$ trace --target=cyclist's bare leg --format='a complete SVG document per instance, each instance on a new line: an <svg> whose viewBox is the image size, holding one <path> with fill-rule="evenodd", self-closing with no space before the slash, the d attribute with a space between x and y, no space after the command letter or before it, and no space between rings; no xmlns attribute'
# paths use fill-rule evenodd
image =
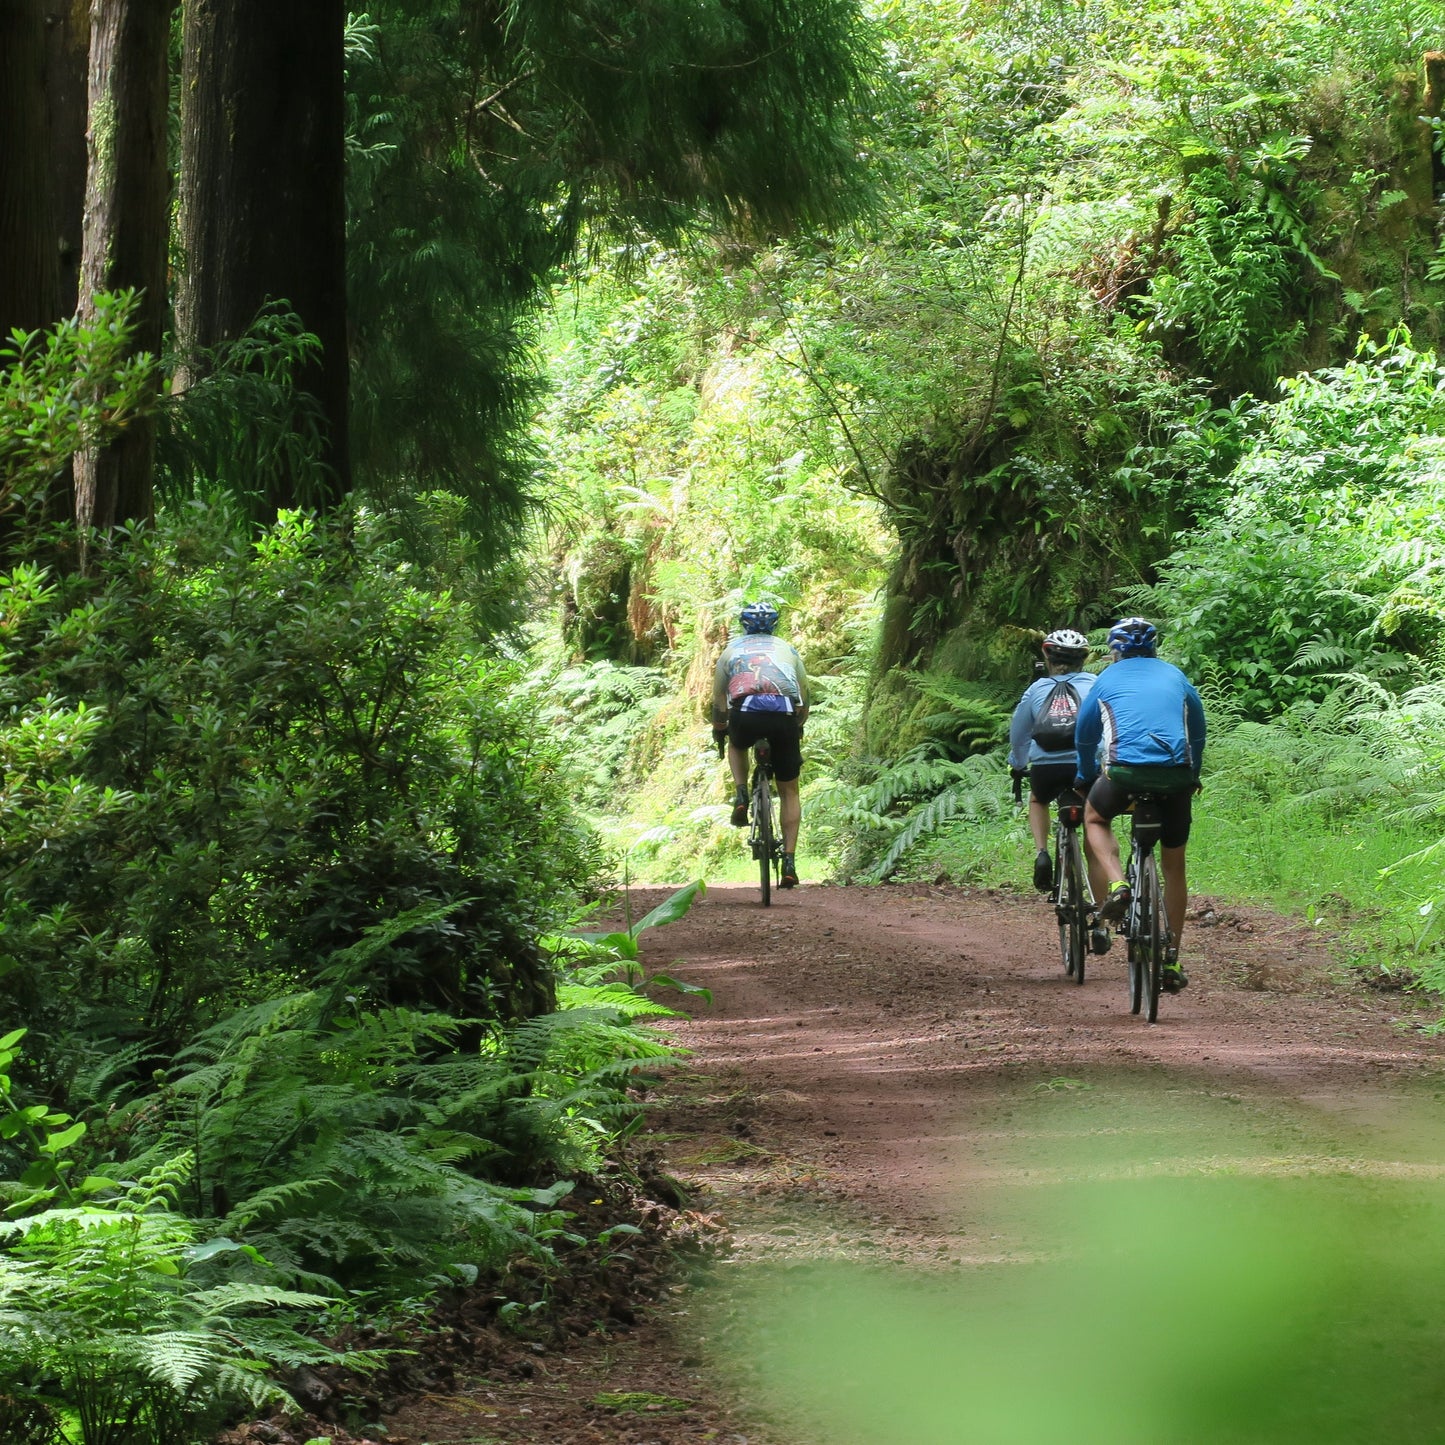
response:
<svg viewBox="0 0 1445 1445"><path fill-rule="evenodd" d="M1037 850L1042 851L1047 848L1050 828L1050 814L1048 805L1043 803L1035 796L1031 794L1028 806L1028 826Z"/></svg>
<svg viewBox="0 0 1445 1445"><path fill-rule="evenodd" d="M1095 851L1090 837L1086 830L1083 838L1085 862L1092 896L1096 903L1101 903L1107 892L1108 879L1104 868L1095 855Z"/></svg>
<svg viewBox="0 0 1445 1445"><path fill-rule="evenodd" d="M1111 822L1100 815L1092 804L1087 803L1084 823L1086 848L1090 862L1090 876L1096 899L1104 899L1110 883L1121 881L1124 876L1118 841L1114 834Z"/></svg>
<svg viewBox="0 0 1445 1445"><path fill-rule="evenodd" d="M748 789L749 754L747 750L738 746L730 741L728 747L728 761L731 774L737 789L745 794Z"/></svg>
<svg viewBox="0 0 1445 1445"><path fill-rule="evenodd" d="M783 838L783 851L789 854L795 853L800 827L801 807L799 779L788 782L777 780L780 803L780 819Z"/></svg>
<svg viewBox="0 0 1445 1445"><path fill-rule="evenodd" d="M1185 924L1187 906L1186 847L1171 848L1160 845L1160 865L1163 878L1165 897L1165 907L1169 928L1174 945L1178 947Z"/></svg>

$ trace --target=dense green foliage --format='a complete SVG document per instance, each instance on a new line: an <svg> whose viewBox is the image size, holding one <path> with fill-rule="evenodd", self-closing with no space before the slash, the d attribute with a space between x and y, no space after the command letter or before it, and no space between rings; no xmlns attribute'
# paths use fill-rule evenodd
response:
<svg viewBox="0 0 1445 1445"><path fill-rule="evenodd" d="M549 1272L566 1266L559 1251L607 1248L568 1229L569 1175L595 1170L637 1117L636 1070L673 1052L646 1024L666 1012L638 992L635 933L685 911L691 891L626 932L588 943L566 932L595 878L594 841L568 808L571 776L473 605L422 583L384 519L363 511L325 523L291 512L260 532L232 504L176 501L153 527L114 535L82 574L22 561L0 579L0 847L7 1033L0 1050L0 1434L100 1445L187 1445L236 1409L284 1403L288 1370L339 1357L316 1337L336 1329L354 1296L422 1309L430 1292L495 1276L519 1253ZM125 423L129 384L149 363L114 364L126 323L123 300L94 331L69 326L22 346L0 385L1 410L25 421L9 432L15 498L28 509L14 545L35 545L46 481L76 448ZM248 401L285 395L300 340L282 317L245 341L267 364L218 370L193 396L163 403L172 464L202 477L232 438L231 481L263 473L269 449L310 446L246 412Z"/></svg>
<svg viewBox="0 0 1445 1445"><path fill-rule="evenodd" d="M404 511L418 494L443 489L463 499L460 524L482 566L496 566L516 545L536 491L524 427L541 382L534 353L536 308L561 268L582 250L678 239L695 230L758 238L837 220L858 210L870 186L856 143L866 112L873 46L855 0L713 0L618 11L616 6L519 0L491 7L445 0L401 4L390 0L368 11L369 25L353 29L349 85L352 106L350 288L354 318L354 424L359 484Z"/></svg>
<svg viewBox="0 0 1445 1445"><path fill-rule="evenodd" d="M1315 907L1333 890L1403 939L1416 942L1435 854L1381 881L1379 869L1437 837L1424 760L1388 759L1368 711L1417 713L1401 696L1438 668L1438 210L1438 81L1428 90L1420 66L1445 13L1437 4L1276 4L957 4L876 7L892 79L877 90L876 159L884 200L865 226L783 245L652 254L628 287L604 276L559 294L552 344L560 386L540 433L561 488L547 550L561 598L546 647L599 683L607 667L649 667L646 699L610 710L596 801L631 813L619 836L674 875L694 857L726 870L734 852L697 718L723 611L745 595L774 594L819 678L825 707L809 730L806 846L850 877L942 864L993 877L1019 826L1003 812L990 753L1042 630L1063 624L1096 628L1117 610L1147 610L1164 624L1170 654L1209 686L1223 770L1251 750L1300 757L1297 779L1258 792L1212 786L1206 812L1250 868L1216 870L1224 886ZM777 489L706 534L692 519L717 506L712 456L724 457L738 493L772 459ZM1361 776L1356 793L1320 792L1300 741L1313 733ZM1355 842L1333 871L1307 840L1346 826ZM852 599L847 630L819 628L817 593ZM821 507L829 519L818 543L792 527ZM574 735L591 736L585 707L572 713Z"/></svg>
<svg viewBox="0 0 1445 1445"><path fill-rule="evenodd" d="M637 932L678 914L693 897L611 935L574 930L609 867L687 878L742 863L703 718L714 658L745 598L776 600L816 682L806 742L807 875L1014 877L1021 838L999 747L1042 631L1146 609L1207 694L1215 733L1194 856L1196 886L1283 900L1417 950L1417 973L1442 989L1442 510L1440 83L1418 73L1445 20L1437 0L1031 0L1031 4L733 0L629 6L390 0L347 25L349 290L358 502L267 516L280 476L301 500L329 495L320 411L298 388L318 345L280 303L156 397L157 359L126 358L130 296L0 352L0 967L7 1011L0 1030L0 1431L110 1445L174 1445L274 1389L362 1297L403 1309L527 1256L549 1271L589 1247L567 1218L567 1188L633 1128L636 1071L669 1054L638 966ZM76 452L112 438L148 408L157 419L159 518L106 539L79 539L56 516L57 481Z"/></svg>
<svg viewBox="0 0 1445 1445"><path fill-rule="evenodd" d="M1433 354L1413 351L1406 336L1376 346L1366 341L1352 362L1286 380L1280 400L1256 405L1245 421L1249 440L1230 480L1228 501L1218 513L1184 536L1161 569L1162 581L1140 599L1171 624L1177 658L1194 672L1213 672L1248 715L1269 716L1303 692L1318 696L1322 685L1310 675L1364 667L1387 674L1439 661L1441 615L1433 536L1445 493L1440 451L1445 431L1445 375Z"/></svg>
<svg viewBox="0 0 1445 1445"><path fill-rule="evenodd" d="M521 1016L546 1004L549 986L532 938L555 920L553 901L582 880L581 839L564 820L556 760L504 698L513 673L470 642L465 607L452 597L418 590L368 522L343 539L298 516L286 518L254 543L237 543L235 518L199 504L175 512L157 531L111 551L96 579L49 587L28 570L13 575L3 591L8 630L6 792L39 789L48 807L25 806L6 840L5 924L13 993L47 1044L100 1020L121 1041L141 1034L166 1053L192 1028L253 997L309 985L331 961L398 916L414 920L338 970L338 981L394 1004L427 1005L481 1018Z"/></svg>

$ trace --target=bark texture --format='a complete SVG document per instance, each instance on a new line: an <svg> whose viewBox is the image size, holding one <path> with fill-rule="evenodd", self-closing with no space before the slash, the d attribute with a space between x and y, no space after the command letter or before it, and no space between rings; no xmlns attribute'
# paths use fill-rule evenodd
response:
<svg viewBox="0 0 1445 1445"><path fill-rule="evenodd" d="M57 248L60 315L69 315L77 308L87 173L87 139L89 20L90 0L45 0L46 53L44 86L47 109L51 217Z"/></svg>
<svg viewBox="0 0 1445 1445"><path fill-rule="evenodd" d="M343 31L345 0L186 0L183 47L180 212L186 271L176 308L181 349L189 358L243 333L264 305L285 301L323 345L321 361L301 377L301 385L319 400L328 423L328 455L334 481L323 503L336 501L348 488L348 369L345 274ZM274 508L300 502L292 478L265 500Z"/></svg>
<svg viewBox="0 0 1445 1445"><path fill-rule="evenodd" d="M136 350L160 352L165 318L169 179L167 143L169 0L91 0L90 31L88 160L80 302L81 315L90 316L97 292L134 288L139 294L133 345ZM117 523L151 516L154 425L142 416L109 446L80 454L75 466L75 514L80 527L107 530Z"/></svg>
<svg viewBox="0 0 1445 1445"><path fill-rule="evenodd" d="M0 340L16 328L32 331L53 323L59 316L58 248L52 223L47 170L47 125L44 87L45 65L45 36L43 0L0 0Z"/></svg>

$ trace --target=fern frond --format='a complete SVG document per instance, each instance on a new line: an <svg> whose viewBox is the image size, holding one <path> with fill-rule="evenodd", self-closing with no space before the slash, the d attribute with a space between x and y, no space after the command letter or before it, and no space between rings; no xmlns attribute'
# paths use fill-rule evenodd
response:
<svg viewBox="0 0 1445 1445"><path fill-rule="evenodd" d="M1002 761L992 755L977 755L958 765L963 774L930 800L911 811L872 875L875 881L884 881L912 847L957 817L979 818L997 816L1005 811L1006 805L1000 782L1004 769Z"/></svg>

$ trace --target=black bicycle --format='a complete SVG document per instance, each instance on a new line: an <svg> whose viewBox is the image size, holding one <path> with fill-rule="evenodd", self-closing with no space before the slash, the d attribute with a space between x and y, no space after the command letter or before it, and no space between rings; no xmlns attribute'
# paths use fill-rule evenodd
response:
<svg viewBox="0 0 1445 1445"><path fill-rule="evenodd" d="M1053 887L1051 898L1058 924L1061 957L1067 975L1080 985L1084 982L1094 903L1085 865L1080 833L1084 810L1084 799L1074 789L1067 789L1057 797L1054 834Z"/></svg>
<svg viewBox="0 0 1445 1445"><path fill-rule="evenodd" d="M1137 1014L1143 1011L1151 1024L1157 1021L1162 975L1171 938L1168 928L1156 851L1162 827L1159 796L1144 794L1136 798L1132 811L1129 861L1125 877L1132 894L1123 929L1127 938L1130 1011Z"/></svg>
<svg viewBox="0 0 1445 1445"><path fill-rule="evenodd" d="M753 857L759 862L761 901L765 907L770 905L772 888L776 882L780 882L783 859L782 844L777 832L773 804L771 750L768 738L759 738L753 746L753 769L751 794L749 842Z"/></svg>

